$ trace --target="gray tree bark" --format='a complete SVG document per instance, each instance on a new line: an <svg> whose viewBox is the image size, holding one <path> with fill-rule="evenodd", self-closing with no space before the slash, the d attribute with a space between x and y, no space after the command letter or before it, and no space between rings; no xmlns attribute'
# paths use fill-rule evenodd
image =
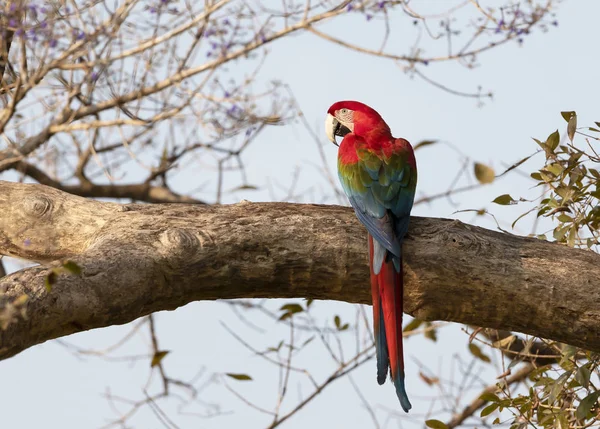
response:
<svg viewBox="0 0 600 429"><path fill-rule="evenodd" d="M233 205L133 204L125 205L89 200L41 185L28 185L0 181L0 253L43 263L0 278L0 322L4 321L4 329L0 329L0 359L8 358L33 345L79 331L128 322L155 311L173 309L195 300L243 298L313 298L370 304L366 234L350 208L321 205L243 202ZM405 280L404 311L423 320L442 320L526 333L600 351L600 256L590 251L571 249L557 244L492 231L451 220L413 217L404 248ZM63 265L67 258L81 267L80 275L61 270L49 292L44 284L52 269Z"/></svg>

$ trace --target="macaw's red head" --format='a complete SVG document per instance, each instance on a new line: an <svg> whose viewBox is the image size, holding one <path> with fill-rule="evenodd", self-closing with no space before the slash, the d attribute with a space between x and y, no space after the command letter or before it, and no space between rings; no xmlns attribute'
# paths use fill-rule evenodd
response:
<svg viewBox="0 0 600 429"><path fill-rule="evenodd" d="M378 140L382 138L391 139L391 132L388 126L377 111L362 103L355 101L340 101L335 103L329 108L325 125L326 133L330 141L338 145L334 137L339 136L344 137L347 133L352 133L368 141Z"/></svg>

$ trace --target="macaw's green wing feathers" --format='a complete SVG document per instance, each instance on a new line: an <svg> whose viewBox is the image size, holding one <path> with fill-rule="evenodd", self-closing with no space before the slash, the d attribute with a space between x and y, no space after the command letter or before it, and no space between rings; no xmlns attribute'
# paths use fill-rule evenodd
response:
<svg viewBox="0 0 600 429"><path fill-rule="evenodd" d="M389 149L377 151L370 150L362 140L353 135L353 145L348 145L354 152L348 156L340 156L338 160L338 173L344 190L359 219L365 226L374 239L392 254L399 258L401 254L400 241L406 233L411 208L413 203L416 183L416 170L409 161L409 148L401 144L397 145L391 144Z"/></svg>

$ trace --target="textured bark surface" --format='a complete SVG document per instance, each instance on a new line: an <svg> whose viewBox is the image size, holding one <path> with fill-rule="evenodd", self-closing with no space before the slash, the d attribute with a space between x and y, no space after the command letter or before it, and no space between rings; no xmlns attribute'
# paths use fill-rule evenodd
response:
<svg viewBox="0 0 600 429"><path fill-rule="evenodd" d="M44 341L83 330L129 322L154 311L174 309L194 300L264 297L275 298L302 297L370 304L366 234L350 208L301 204L244 202L232 205L122 205L89 200L40 185L27 185L0 181L0 253L46 263L0 278L0 314L10 308L19 296L28 295L26 320L17 313L6 330L0 330L0 360ZM413 217L405 246L405 312L424 320L446 320L492 328L518 331L600 351L600 256L592 252L570 249L557 244L495 232L452 220ZM45 287L45 277L67 257L82 268L81 275L61 273L49 293Z"/></svg>

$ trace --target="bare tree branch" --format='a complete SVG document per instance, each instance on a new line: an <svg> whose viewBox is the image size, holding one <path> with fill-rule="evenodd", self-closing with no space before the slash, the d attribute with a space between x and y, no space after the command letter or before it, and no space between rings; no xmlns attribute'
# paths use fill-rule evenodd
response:
<svg viewBox="0 0 600 429"><path fill-rule="evenodd" d="M253 202L218 206L174 205L123 205L87 200L45 186L0 182L0 254L52 263L19 271L0 280L0 310L26 295L28 321L16 316L5 331L0 332L0 358L7 358L35 344L78 331L127 322L158 310L173 309L195 300L226 299L248 297L333 299L355 303L370 303L365 231L348 207ZM576 345L591 350L600 351L600 289L591 287L599 278L600 255L535 239L504 234L446 219L413 218L405 246L405 312L424 320L445 320L530 334ZM69 274L61 267L67 257L81 267L81 274ZM55 282L49 292L46 287L49 273Z"/></svg>

